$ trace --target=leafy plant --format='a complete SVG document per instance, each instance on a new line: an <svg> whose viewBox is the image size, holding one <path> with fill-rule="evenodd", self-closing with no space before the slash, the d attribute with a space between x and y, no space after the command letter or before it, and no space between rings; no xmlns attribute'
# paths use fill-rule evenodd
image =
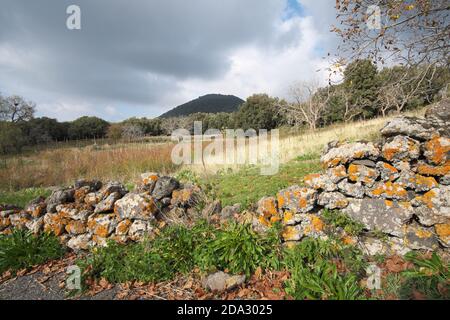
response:
<svg viewBox="0 0 450 320"><path fill-rule="evenodd" d="M8 270L15 271L44 263L50 260L61 258L64 254L65 250L59 242L58 238L53 235L47 233L36 236L27 231L20 230L16 230L10 235L0 235L0 274Z"/></svg>
<svg viewBox="0 0 450 320"><path fill-rule="evenodd" d="M277 231L273 230L268 235L260 235L253 231L250 224L231 224L224 230L219 230L214 234L214 238L206 242L204 246L198 248L196 255L196 261L198 266L204 270L216 269L227 270L232 273L243 273L249 276L258 267L276 266L278 262L277 248L281 247Z"/></svg>
<svg viewBox="0 0 450 320"><path fill-rule="evenodd" d="M404 299L411 299L418 294L427 299L444 299L446 300L450 298L450 285L449 281L450 277L450 264L445 264L439 256L434 252L429 259L414 252L410 252L404 257L415 265L413 269L403 271L402 275L406 278L405 281L399 291L400 297Z"/></svg>
<svg viewBox="0 0 450 320"><path fill-rule="evenodd" d="M362 289L359 285L359 280L361 279L364 265L362 258L362 254L355 248L349 246L345 246L335 241L314 239L309 238L304 240L299 244L293 248L285 250L284 262L286 269L290 271L291 275L290 279L286 283L286 292L296 299L328 299L351 300L364 298Z"/></svg>

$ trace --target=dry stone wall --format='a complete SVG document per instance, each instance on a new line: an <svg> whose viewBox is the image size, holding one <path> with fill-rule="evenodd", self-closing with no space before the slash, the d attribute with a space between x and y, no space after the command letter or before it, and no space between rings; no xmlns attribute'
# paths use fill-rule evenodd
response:
<svg viewBox="0 0 450 320"><path fill-rule="evenodd" d="M369 254L384 253L402 253L417 249L434 250L439 249L448 250L450 243L450 111L449 101L443 101L428 109L425 118L398 117L387 123L381 131L382 139L379 143L361 141L352 143L334 141L327 144L321 158L324 172L320 174L310 174L304 178L304 186L293 186L281 191L274 197L265 197L258 202L256 227L267 227L280 220L284 228L283 237L287 244L300 240L305 237L327 237L322 216L324 209L334 210L338 209L363 225L368 234L383 233L389 238L387 242L369 236L351 237L343 231L341 235L347 242L360 244Z"/></svg>
<svg viewBox="0 0 450 320"><path fill-rule="evenodd" d="M141 184L134 192L128 192L124 185L118 182L110 182L103 184L99 181L89 181L83 180L77 181L72 187L55 190L47 199L40 197L32 201L23 210L13 207L5 207L0 210L0 233L5 234L10 234L14 228L27 229L36 234L44 231L53 233L60 238L62 242L74 250L87 249L97 245L102 246L106 245L108 239L124 243L131 241L138 241L154 235L158 230L168 223L177 222L189 223L200 215L193 208L203 195L199 188L191 185L182 186L178 181L171 177L161 176L156 173L146 173L142 175Z"/></svg>

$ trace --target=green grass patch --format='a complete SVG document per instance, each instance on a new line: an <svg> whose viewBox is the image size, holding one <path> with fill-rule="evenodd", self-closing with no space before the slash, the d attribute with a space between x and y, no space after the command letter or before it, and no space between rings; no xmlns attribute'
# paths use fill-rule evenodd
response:
<svg viewBox="0 0 450 320"><path fill-rule="evenodd" d="M22 207L26 206L30 201L40 196L46 197L50 195L51 191L45 188L30 188L17 191L0 191L0 204L8 204L17 206Z"/></svg>
<svg viewBox="0 0 450 320"><path fill-rule="evenodd" d="M247 209L254 203L264 196L275 195L279 190L295 184L302 184L304 176L308 174L320 171L321 169L318 156L309 156L313 159L304 160L299 158L280 166L278 174L267 176L261 175L259 167L247 167L234 172L224 172L202 179L200 182L206 191L210 193L213 198L222 200L222 206L232 205L236 203L240 203L243 209Z"/></svg>
<svg viewBox="0 0 450 320"><path fill-rule="evenodd" d="M44 263L48 261L60 258L64 255L65 250L58 240L58 238L50 234L43 234L36 236L26 231L20 230L16 230L10 235L0 235L0 274L9 270L13 272L36 265Z"/></svg>

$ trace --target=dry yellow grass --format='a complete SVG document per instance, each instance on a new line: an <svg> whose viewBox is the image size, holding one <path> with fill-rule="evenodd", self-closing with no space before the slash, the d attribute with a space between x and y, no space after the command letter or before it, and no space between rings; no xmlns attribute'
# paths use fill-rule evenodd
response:
<svg viewBox="0 0 450 320"><path fill-rule="evenodd" d="M169 143L163 144L147 144L136 144L95 147L52 149L42 151L32 155L11 157L6 159L0 168L0 188L4 190L14 190L31 187L42 187L70 184L78 178L96 178L104 180L116 180L124 182L133 182L142 172L151 171L170 173L178 168L171 162L171 152L173 145Z"/></svg>
<svg viewBox="0 0 450 320"><path fill-rule="evenodd" d="M280 134L279 145L279 163L283 164L297 157L307 155L319 155L326 143L335 140L347 140L351 141L362 140L373 140L379 137L379 132L386 122L396 117L391 115L390 117L370 119L371 120L337 124L314 131L307 131L300 133ZM219 170L225 168L234 170L239 169L243 165L226 165L214 163L214 159L205 157L203 165L189 165L184 167L199 173L208 173L213 174ZM422 116L426 109L421 109L413 112L404 113L407 116ZM237 149L237 152L249 156L248 143L245 147Z"/></svg>

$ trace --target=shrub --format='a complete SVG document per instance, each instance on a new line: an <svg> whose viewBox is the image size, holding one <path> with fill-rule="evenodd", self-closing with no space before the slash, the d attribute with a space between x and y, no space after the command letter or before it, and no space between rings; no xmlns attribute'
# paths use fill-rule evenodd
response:
<svg viewBox="0 0 450 320"><path fill-rule="evenodd" d="M294 247L285 251L283 262L286 268L291 274L290 279L286 281L286 292L296 299L329 299L352 300L364 298L362 289L359 285L359 280L362 278L364 265L361 252L356 248L349 246L345 246L337 242L329 240L321 240L309 238L304 240Z"/></svg>
<svg viewBox="0 0 450 320"><path fill-rule="evenodd" d="M15 271L44 263L50 260L61 258L64 254L65 250L56 236L49 234L43 234L36 236L26 231L20 230L16 230L10 235L0 235L0 274L8 270Z"/></svg>

